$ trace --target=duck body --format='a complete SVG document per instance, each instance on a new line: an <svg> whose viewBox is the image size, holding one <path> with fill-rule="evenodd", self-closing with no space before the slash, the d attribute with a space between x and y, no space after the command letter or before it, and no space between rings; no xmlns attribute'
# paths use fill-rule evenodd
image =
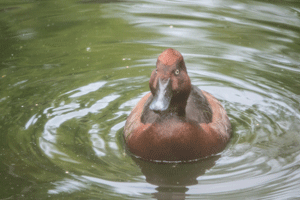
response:
<svg viewBox="0 0 300 200"><path fill-rule="evenodd" d="M128 117L124 129L124 138L129 151L133 154L143 159L155 161L189 161L194 160L218 153L224 149L230 138L231 126L228 116L219 101L210 94L192 85L185 66L182 55L177 51L173 49L167 49L159 56L156 69L152 72L149 84L151 92L143 97L134 108Z"/></svg>

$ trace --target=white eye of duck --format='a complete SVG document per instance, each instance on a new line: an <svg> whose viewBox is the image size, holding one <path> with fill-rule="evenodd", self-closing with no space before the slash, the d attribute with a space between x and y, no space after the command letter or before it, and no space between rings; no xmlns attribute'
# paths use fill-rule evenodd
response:
<svg viewBox="0 0 300 200"><path fill-rule="evenodd" d="M178 68L175 72L175 75L178 75L179 74L179 70Z"/></svg>

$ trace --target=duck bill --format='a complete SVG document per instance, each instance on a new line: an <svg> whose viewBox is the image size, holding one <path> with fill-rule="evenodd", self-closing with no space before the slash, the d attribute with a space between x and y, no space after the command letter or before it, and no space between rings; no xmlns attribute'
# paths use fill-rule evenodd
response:
<svg viewBox="0 0 300 200"><path fill-rule="evenodd" d="M159 78L157 86L155 95L150 105L150 110L152 110L158 112L164 111L168 109L171 101L172 95L172 88L170 79L168 79L165 81L163 81Z"/></svg>

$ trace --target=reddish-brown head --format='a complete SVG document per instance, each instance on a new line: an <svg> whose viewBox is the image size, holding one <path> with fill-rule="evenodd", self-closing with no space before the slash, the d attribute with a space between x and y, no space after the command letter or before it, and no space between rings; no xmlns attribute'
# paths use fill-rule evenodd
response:
<svg viewBox="0 0 300 200"><path fill-rule="evenodd" d="M186 103L191 90L191 82L187 72L183 57L179 52L173 49L169 48L162 53L158 58L156 65L156 69L152 72L149 84L151 91L154 97L149 109L156 111L164 111L171 108L177 111L184 111L185 109Z"/></svg>

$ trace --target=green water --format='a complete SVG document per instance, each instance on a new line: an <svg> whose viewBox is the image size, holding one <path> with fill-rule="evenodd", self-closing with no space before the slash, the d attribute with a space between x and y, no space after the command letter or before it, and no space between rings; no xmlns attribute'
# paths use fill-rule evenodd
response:
<svg viewBox="0 0 300 200"><path fill-rule="evenodd" d="M0 199L290 199L300 198L300 33L300 5L298 1L196 1L130 1L80 0L35 1L1 0L0 6ZM139 99L149 91L148 81L159 54L165 49L170 47L180 51L184 57L189 75L193 84L217 97L226 109L234 128L233 137L225 151L211 158L197 163L164 165L145 162L132 158L125 152L122 137L122 133L126 118Z"/></svg>

